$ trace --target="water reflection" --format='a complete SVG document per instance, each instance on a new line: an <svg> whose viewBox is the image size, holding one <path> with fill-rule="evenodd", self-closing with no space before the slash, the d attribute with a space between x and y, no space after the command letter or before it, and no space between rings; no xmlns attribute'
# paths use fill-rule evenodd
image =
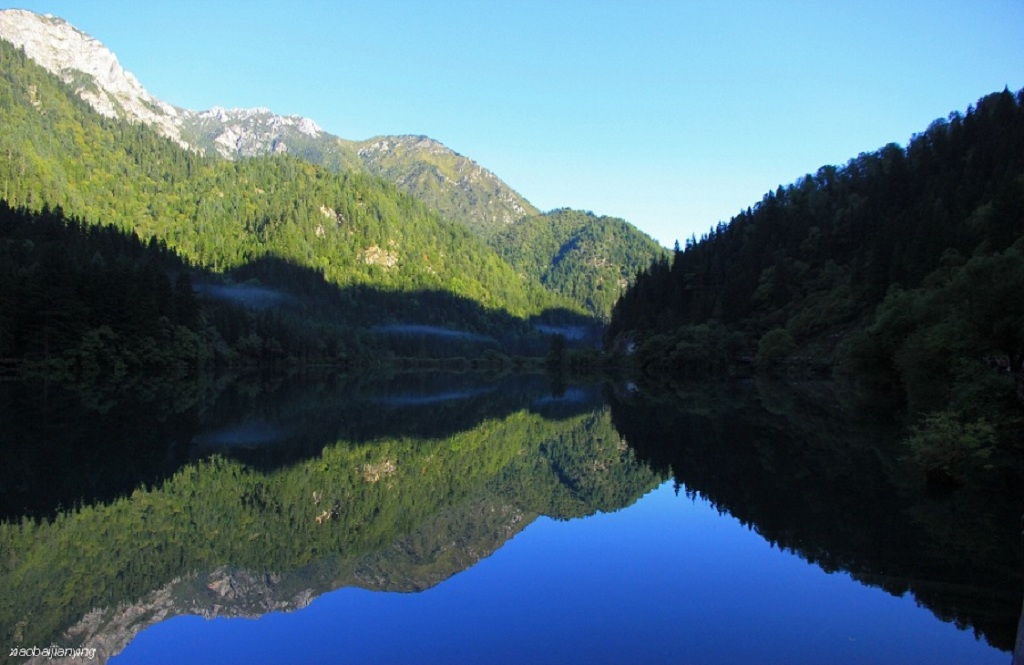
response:
<svg viewBox="0 0 1024 665"><path fill-rule="evenodd" d="M353 395L340 383L289 390L280 385L248 393L228 392L195 421L194 432L172 430L187 437L192 454L216 451L221 454L189 462L160 482L107 502L91 502L69 512L58 511L53 522L23 522L0 527L3 566L0 582L9 593L0 607L0 626L9 627L5 639L19 643L48 644L55 640L98 647L104 656L119 652L143 627L175 615L249 616L302 607L327 590L350 585L376 590L413 591L430 587L486 557L540 514L565 518L616 509L658 483L660 478L636 460L612 429L607 408L582 398L561 406L555 419L529 407L545 395L529 380L508 380L489 390L461 390L479 409L466 413L465 399L451 412L436 408L448 400L381 401L392 389L388 384ZM430 422L416 420L425 404L432 404Z"/></svg>
<svg viewBox="0 0 1024 665"><path fill-rule="evenodd" d="M908 592L942 619L973 630L999 649L1012 650L1022 598L1019 515L1023 499L1016 478L994 478L988 486L939 493L927 491L918 470L903 461L899 425L872 414L859 413L831 383L789 385L763 383L722 385L655 395L616 395L610 401L615 427L628 439L640 458L662 472L671 473L678 483L749 525L771 543L794 552L827 571L849 571L855 579L899 596Z"/></svg>
<svg viewBox="0 0 1024 665"><path fill-rule="evenodd" d="M1020 506L1004 486L985 493L927 496L900 460L888 423L853 417L828 386L805 386L800 393L780 386L725 384L654 394L570 385L553 395L545 378L438 375L391 376L385 380L307 375L190 387L194 399L104 401L105 409L63 394L32 402L30 387L6 387L4 443L26 478L20 486L3 484L6 524L0 526L0 643L94 645L104 658L120 652L142 631L173 616L252 617L304 608L327 591L356 587L377 592L423 592L490 557L541 516L562 520L621 510L670 477L682 492L705 497L771 542L829 571L847 570L857 579L898 595L908 591L944 620L972 628L999 649L1010 650L1020 604L1019 563L1008 516ZM581 575L591 570L593 592L613 595L679 574L688 546L680 543L657 570L644 563L608 578L579 562ZM58 469L83 468L96 476L45 490L46 461L57 456ZM608 543L604 552L630 567L627 549ZM617 532L627 545L641 533L631 521ZM716 613L737 612L736 601L725 598ZM532 572L555 560L542 558L525 565ZM40 490L30 510L23 505Z"/></svg>
<svg viewBox="0 0 1024 665"><path fill-rule="evenodd" d="M186 661L263 663L302 662L399 663L623 663L711 665L745 663L857 665L867 663L1005 665L1007 658L917 607L911 597L898 598L853 582L844 574L830 575L791 554L772 549L757 535L703 501L675 494L670 481L623 510L565 522L540 517L492 556L445 583L413 595L347 588L323 595L301 612L268 614L256 621L221 618L208 621L182 616L143 632L115 662L151 665Z"/></svg>

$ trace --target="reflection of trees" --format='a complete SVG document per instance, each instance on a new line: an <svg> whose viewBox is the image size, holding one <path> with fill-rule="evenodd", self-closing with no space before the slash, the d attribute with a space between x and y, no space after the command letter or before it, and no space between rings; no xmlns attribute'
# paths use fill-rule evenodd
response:
<svg viewBox="0 0 1024 665"><path fill-rule="evenodd" d="M164 615L186 612L208 613L214 605L251 612L270 607L286 608L329 589L354 584L370 588L411 590L435 584L489 554L540 513L562 518L622 507L659 482L618 439L607 411L586 411L574 417L554 421L525 409L497 418L485 418L470 429L432 438L389 436L362 442L341 440L294 464L261 469L218 456L185 466L161 483L105 504L85 505L44 522L25 521L0 525L0 584L6 590L0 601L0 639L43 644L58 638L74 641L96 636L123 619L126 606L136 606L135 629ZM74 635L60 635L92 610L90 624Z"/></svg>
<svg viewBox="0 0 1024 665"><path fill-rule="evenodd" d="M489 380L477 374L317 375L306 372L293 375L218 377L201 375L191 382L139 376L113 393L74 393L54 385L21 383L0 384L0 446L4 451L4 463L0 468L0 520L54 515L62 507L112 500L144 484L159 484L188 462L217 452L268 470L319 455L324 447L340 440L359 442L398 436L436 438L475 428L482 420L504 416L531 407L548 418L570 418L593 409L600 398L593 390L573 389L575 399L547 400L544 376L511 376ZM255 441L245 439L255 431L263 435Z"/></svg>
<svg viewBox="0 0 1024 665"><path fill-rule="evenodd" d="M999 649L1012 649L1020 607L1021 581L1017 527L1021 493L1011 482L970 491L962 489L950 494L926 494L919 477L902 461L897 429L884 423L851 416L833 393L811 385L796 390L783 385L732 386L689 390L676 386L677 394L612 399L613 422L643 461L673 474L677 481L753 527L769 542L791 550L828 571L846 570L859 580L899 595L909 591L940 618L973 628ZM712 411L700 394L710 391L722 399Z"/></svg>
<svg viewBox="0 0 1024 665"><path fill-rule="evenodd" d="M188 443L202 417L197 405L213 398L219 388L204 376L192 382L174 382L138 377L139 383L127 385L118 400L93 394L74 394L53 384L12 382L0 385L0 446L4 457L0 469L0 519L52 516L61 509L84 502L108 501L132 491L136 486L162 481L188 460Z"/></svg>

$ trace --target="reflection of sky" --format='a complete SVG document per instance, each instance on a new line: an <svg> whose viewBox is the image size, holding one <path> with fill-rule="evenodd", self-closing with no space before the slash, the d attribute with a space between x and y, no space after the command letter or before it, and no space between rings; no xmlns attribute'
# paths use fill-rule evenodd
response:
<svg viewBox="0 0 1024 665"><path fill-rule="evenodd" d="M326 594L300 612L268 615L258 620L175 618L144 631L115 663L241 662L250 663L766 663L802 664L888 663L940 665L944 663L1005 664L1009 657L917 606L910 595L900 598L856 583L845 574L829 574L791 554L774 549L753 532L702 502L675 495L669 482L623 511L564 522L540 518L489 558L435 588L419 594L381 593L349 588Z"/></svg>

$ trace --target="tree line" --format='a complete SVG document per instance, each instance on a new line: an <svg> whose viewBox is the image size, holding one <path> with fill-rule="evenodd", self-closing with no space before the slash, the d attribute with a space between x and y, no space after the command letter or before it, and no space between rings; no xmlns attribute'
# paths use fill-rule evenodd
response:
<svg viewBox="0 0 1024 665"><path fill-rule="evenodd" d="M760 202L675 250L671 258L653 262L616 304L605 340L608 349L634 352L633 361L648 373L695 376L731 371L746 363L763 372L845 372L890 393L921 418L915 436L936 476L953 476L961 462L989 464L987 453L997 444L1019 450L1013 376L1020 376L1024 359L1024 117L1024 93L1004 90L935 122L903 148L893 143L854 158L842 167L828 166L767 194ZM973 442L967 450L953 444L937 455L935 440L942 427L951 424L959 442Z"/></svg>

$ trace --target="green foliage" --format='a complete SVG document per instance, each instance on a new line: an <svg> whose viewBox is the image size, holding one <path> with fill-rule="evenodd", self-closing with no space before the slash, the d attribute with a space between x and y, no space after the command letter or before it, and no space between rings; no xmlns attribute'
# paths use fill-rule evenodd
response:
<svg viewBox="0 0 1024 665"><path fill-rule="evenodd" d="M26 362L53 375L69 375L84 381L122 381L128 373L144 369L192 369L207 359L206 329L188 277L172 282L170 274L186 274L189 268L158 242L143 242L112 227L90 226L64 216L60 210L37 213L11 209L0 199L0 357Z"/></svg>
<svg viewBox="0 0 1024 665"><path fill-rule="evenodd" d="M568 359L566 351L566 338L562 335L552 335L550 339L550 346L545 359L545 363L549 370L559 372L564 370Z"/></svg>
<svg viewBox="0 0 1024 665"><path fill-rule="evenodd" d="M635 366L648 375L666 374L670 376L697 378L726 373L734 364L743 347L742 336L714 322L692 326L684 326L665 334L649 337L637 349L634 360Z"/></svg>
<svg viewBox="0 0 1024 665"><path fill-rule="evenodd" d="M796 349L796 344L790 332L783 328L776 328L765 333L759 341L755 358L755 365L758 370L769 373L778 371L789 357Z"/></svg>
<svg viewBox="0 0 1024 665"><path fill-rule="evenodd" d="M643 368L672 353L672 341L694 326L714 321L756 343L757 371L776 372L786 358L797 355L815 368L836 365L905 405L911 414L952 411L973 422L983 417L995 425L999 451L1018 451L1019 403L1014 404L1014 377L1024 374L1024 135L1024 92L1003 91L983 98L965 114L954 113L914 137L905 149L893 144L849 161L844 167L826 166L790 185L768 193L760 203L675 251L671 261L654 261L616 304L605 339L607 348L622 349L628 339L640 342L635 354ZM936 440L922 434L917 439L921 451Z"/></svg>
<svg viewBox="0 0 1024 665"><path fill-rule="evenodd" d="M396 136L392 137L378 137L352 145L368 171L396 183L401 190L412 195L445 218L463 225L478 235L485 237L504 226L516 223L525 216L537 215L538 211L528 202L492 174L465 157L424 136Z"/></svg>
<svg viewBox="0 0 1024 665"><path fill-rule="evenodd" d="M570 300L595 316L607 320L615 303L638 271L656 258L665 256L665 251L652 239L621 219L596 215L587 212L562 209L507 225L487 236L489 244L525 278L536 274L548 289Z"/></svg>
<svg viewBox="0 0 1024 665"><path fill-rule="evenodd" d="M924 412L942 409L947 403L954 403L957 409L976 408L982 403L978 390L989 393L986 401L998 402L999 391L1007 392L1012 383L1009 378L1010 371L1019 371L1024 360L1024 343L1019 326L1024 325L1024 305L1017 296L1024 287L1024 257L1016 246L996 254L977 256L959 267L942 267L928 279L928 286L911 290L893 289L878 307L872 325L851 341L847 351L851 371L869 376L902 390L912 411ZM996 370L1000 365L1004 372L1000 382ZM1001 382L1001 390L988 390Z"/></svg>
<svg viewBox="0 0 1024 665"><path fill-rule="evenodd" d="M829 571L845 571L858 581L902 597L908 593L943 620L973 631L1006 652L1014 648L1021 605L1019 593L1005 591L1020 588L1020 529L1005 527L1019 523L1022 489L1019 476L984 470L1000 456L996 449L985 459L995 422L950 411L934 414L920 431L925 438L947 431L942 440L964 457L958 469L985 475L982 483L968 482L952 493L924 487L921 469L909 459L904 428L888 420L889 409L863 406L837 382L780 382L757 379L749 382L715 381L676 382L667 390L652 389L645 383L639 391L610 393L614 425L642 459L657 469L671 470L681 493L702 499L746 525L778 549L787 550ZM929 440L924 447L926 455L934 446Z"/></svg>
<svg viewBox="0 0 1024 665"><path fill-rule="evenodd" d="M910 458L923 469L930 482L942 484L961 484L972 470L979 468L992 468L988 462L997 443L996 428L983 418L966 422L960 414L947 410L926 414L920 424L914 426L906 442L910 452Z"/></svg>
<svg viewBox="0 0 1024 665"><path fill-rule="evenodd" d="M934 288L936 270L956 267L957 257L979 260L1006 251L1024 233L1024 94L1005 91L983 98L964 115L955 113L913 138L905 150L892 143L873 153L862 154L842 167L826 166L790 185L769 193L757 204L677 250L670 263L656 262L642 272L616 305L606 338L608 347L636 332L658 333L715 320L756 340L773 328L786 328L799 346L844 335L869 320L890 289ZM1004 289L992 266L974 265L971 289L988 284L977 304L976 321L1004 320L995 303L1008 303L1012 285ZM985 333L991 338L1002 337L1002 346L1016 346L1010 323ZM1001 269L1015 270L1012 257L1004 257ZM821 345L825 354L834 343Z"/></svg>
<svg viewBox="0 0 1024 665"><path fill-rule="evenodd" d="M22 630L25 642L49 643L91 611L97 621L109 620L113 609L137 602L145 614L148 594L173 586L180 592L183 581L199 573L201 602L209 603L208 576L227 563L236 568L277 577L275 586L318 593L364 580L355 570L377 560L385 580L414 578L432 563L427 556L406 562L392 557L396 547L407 552L416 541L419 551L443 553L452 549L452 534L466 527L457 520L501 505L512 520L488 522L494 532L480 531L466 546L477 554L437 564L448 577L479 556L483 542L499 544L517 531L511 526L542 513L563 519L623 507L662 480L641 464L613 432L607 410L589 411L556 421L522 409L500 418L483 419L470 429L430 438L387 436L364 442L340 440L321 447L315 457L275 470L261 471L221 456L187 465L156 487L142 487L110 503L80 506L43 521L24 520L0 524L0 581L8 591L0 599L0 638L10 641L21 617L32 617ZM420 589L433 583L428 577L416 581Z"/></svg>

